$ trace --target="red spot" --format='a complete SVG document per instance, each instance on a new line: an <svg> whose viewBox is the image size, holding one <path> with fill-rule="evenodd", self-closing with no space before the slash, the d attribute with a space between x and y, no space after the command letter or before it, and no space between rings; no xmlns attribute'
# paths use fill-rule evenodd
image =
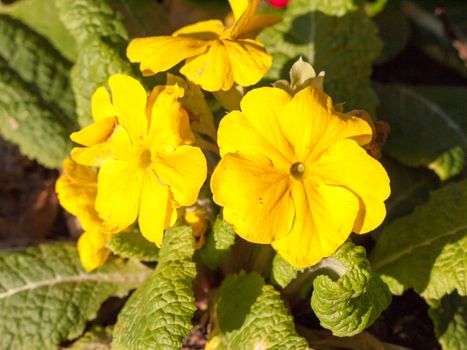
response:
<svg viewBox="0 0 467 350"><path fill-rule="evenodd" d="M288 4L290 0L268 0L269 4L274 7L279 8L284 8Z"/></svg>

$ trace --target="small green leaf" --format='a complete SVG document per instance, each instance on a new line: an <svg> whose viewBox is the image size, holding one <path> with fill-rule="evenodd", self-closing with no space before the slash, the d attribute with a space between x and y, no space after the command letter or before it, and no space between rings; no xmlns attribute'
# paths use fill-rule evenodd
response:
<svg viewBox="0 0 467 350"><path fill-rule="evenodd" d="M195 310L192 286L196 273L196 267L192 259L194 252L192 230L189 226L175 226L165 232L163 241L160 251L159 262L155 271L145 282L129 299L118 316L118 320L114 330L114 339L111 348L117 350L148 349L180 349L184 337L188 335L192 327L191 319Z"/></svg>
<svg viewBox="0 0 467 350"><path fill-rule="evenodd" d="M88 331L81 337L69 347L65 350L111 350L112 332L113 331L111 327L105 328L98 326Z"/></svg>
<svg viewBox="0 0 467 350"><path fill-rule="evenodd" d="M256 273L241 273L237 275L231 275L225 279L219 291L219 296L216 306L216 313L220 331L219 340L224 347L231 350L242 349L308 349L307 341L296 334L293 320L278 293L272 286L264 284L262 277Z"/></svg>
<svg viewBox="0 0 467 350"><path fill-rule="evenodd" d="M226 256L230 251L230 249L235 242L235 237L236 235L230 224L226 223L219 215L214 224L211 232L207 236L205 245L200 252L200 256L204 264L206 264L210 269L214 269L218 267Z"/></svg>
<svg viewBox="0 0 467 350"><path fill-rule="evenodd" d="M361 332L373 323L376 319L389 305L391 301L391 295L387 286L378 276L370 271L370 266L366 256L365 249L352 243L345 243L331 258L342 264L345 271L335 281L326 275L319 275L313 282L314 289L311 300L311 306L323 327L330 330L337 336L351 336Z"/></svg>
<svg viewBox="0 0 467 350"><path fill-rule="evenodd" d="M273 65L265 78L272 80L288 79L288 73L293 63L301 56L307 61L312 64L316 72L324 71L326 75L324 89L333 99L335 103L345 102L345 110L351 110L357 108L364 108L370 112L374 112L377 99L370 85L371 66L379 54L382 45L377 35L376 27L365 13L363 9L358 7L360 1L343 0L339 1L325 1L293 0L288 6L282 22L266 30L260 35L260 39L265 45L269 53L273 54Z"/></svg>
<svg viewBox="0 0 467 350"><path fill-rule="evenodd" d="M128 33L123 23L123 18L121 14L112 8L112 0L54 0L55 4L59 11L59 15L62 22L75 39L80 47L86 42L101 37L108 37L117 36L127 40L129 39Z"/></svg>
<svg viewBox="0 0 467 350"><path fill-rule="evenodd" d="M275 283L277 283L280 287L285 288L292 280L296 278L298 273L300 270L291 265L277 254L276 254L273 260L272 267L272 272L271 270L272 277Z"/></svg>
<svg viewBox="0 0 467 350"><path fill-rule="evenodd" d="M394 221L385 227L372 253L371 258L372 265L390 287L393 294L400 294L408 288L412 288L423 297L427 299L439 299L445 295L457 290L460 295L467 295L466 278L465 252L467 248L467 215L467 179L461 182L449 184L440 189L432 192L430 200L424 205L416 208L414 212L410 215Z"/></svg>
<svg viewBox="0 0 467 350"><path fill-rule="evenodd" d="M78 52L76 42L62 23L59 17L57 9L53 0L23 0L16 1L11 4L5 5L0 5L0 11L9 15L21 21L40 34L47 38L68 60L73 61L76 57Z"/></svg>
<svg viewBox="0 0 467 350"><path fill-rule="evenodd" d="M159 249L154 243L150 242L143 237L139 230L134 229L128 232L123 232L113 237L107 244L107 248L111 250L115 254L128 258L133 258L144 261L158 261Z"/></svg>
<svg viewBox="0 0 467 350"><path fill-rule="evenodd" d="M465 349L467 334L467 297L461 297L455 292L445 296L439 301L437 306L430 308L429 314L434 323L435 333L439 341L442 346L443 350L461 350Z"/></svg>
<svg viewBox="0 0 467 350"><path fill-rule="evenodd" d="M465 113L462 106L467 89L446 87L426 88L405 86L399 85L378 85L377 90L381 102L378 108L378 116L391 125L391 133L385 146L385 152L405 165L415 167L423 166L436 168L438 173L443 179L459 173L459 166L463 163L461 159L453 162L444 160L440 162L440 158L456 147L460 147L465 151L467 144Z"/></svg>
<svg viewBox="0 0 467 350"><path fill-rule="evenodd" d="M443 153L434 161L429 164L429 168L433 170L438 176L443 181L448 179L461 173L465 166L466 154L463 148L459 146L457 146Z"/></svg>
<svg viewBox="0 0 467 350"><path fill-rule="evenodd" d="M94 318L102 303L111 296L124 296L132 289L139 285L149 274L150 270L137 262L131 261L111 260L103 267L91 273L85 272L82 267L74 244L61 244L45 245L18 252L0 253L0 335L0 348L5 349L43 350L57 349L60 342L78 337L83 331L87 321Z"/></svg>

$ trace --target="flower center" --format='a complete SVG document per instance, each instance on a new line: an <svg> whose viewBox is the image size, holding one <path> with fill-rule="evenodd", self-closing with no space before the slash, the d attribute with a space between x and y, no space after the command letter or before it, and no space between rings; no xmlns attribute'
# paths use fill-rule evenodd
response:
<svg viewBox="0 0 467 350"><path fill-rule="evenodd" d="M305 166L304 164L299 162L294 162L296 163L293 163L290 169L290 172L293 177L298 180L302 179L305 171Z"/></svg>
<svg viewBox="0 0 467 350"><path fill-rule="evenodd" d="M149 149L143 149L140 154L139 159L138 165L139 167L144 169L148 168L151 163L151 153Z"/></svg>

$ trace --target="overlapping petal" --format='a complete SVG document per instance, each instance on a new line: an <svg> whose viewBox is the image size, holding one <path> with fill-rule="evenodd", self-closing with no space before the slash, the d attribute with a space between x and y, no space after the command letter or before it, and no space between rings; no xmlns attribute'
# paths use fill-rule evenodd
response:
<svg viewBox="0 0 467 350"><path fill-rule="evenodd" d="M171 35L178 37L186 37L195 38L203 40L212 40L217 38L221 35L225 28L223 23L219 20L206 20L191 25L185 26L179 29Z"/></svg>
<svg viewBox="0 0 467 350"><path fill-rule="evenodd" d="M293 227L288 235L281 239L275 241L271 244L283 258L296 267L304 267L312 265L335 252L340 245L344 243L352 229L359 209L359 202L357 197L349 190L340 186L318 185L309 180L302 183L296 181L293 186L292 194L295 207L295 218Z"/></svg>
<svg viewBox="0 0 467 350"><path fill-rule="evenodd" d="M98 191L96 201L96 209L100 217L105 221L105 225L108 229L117 230L122 230L134 223L138 214L141 191L144 175L143 171L138 169L130 163L119 160L108 160L101 166L98 176Z"/></svg>
<svg viewBox="0 0 467 350"><path fill-rule="evenodd" d="M109 238L105 235L99 232L89 231L85 231L80 237L77 244L78 253L83 266L87 271L91 271L103 265L108 258L111 252L105 246Z"/></svg>
<svg viewBox="0 0 467 350"><path fill-rule="evenodd" d="M385 170L380 163L366 153L355 141L347 139L336 142L314 162L311 168L311 177L318 179L326 184L344 186L357 195L361 200L363 205L361 206L358 219L354 229L358 233L365 233L371 231L381 224L385 217L386 213L384 202L390 195L390 180Z"/></svg>
<svg viewBox="0 0 467 350"><path fill-rule="evenodd" d="M290 178L287 172L277 170L264 158L257 158L249 157L236 153L229 153L222 158L211 177L211 188L213 192L215 202L224 207L224 219L233 225L236 232L246 240L257 243L269 243L288 234L294 221L294 206L290 191Z"/></svg>
<svg viewBox="0 0 467 350"><path fill-rule="evenodd" d="M189 206L194 204L197 198L199 191L205 180L207 175L207 169L206 160L200 148L189 146L181 146L170 152L162 153L154 155L152 159L152 168L162 183L169 186L175 200L179 206Z"/></svg>

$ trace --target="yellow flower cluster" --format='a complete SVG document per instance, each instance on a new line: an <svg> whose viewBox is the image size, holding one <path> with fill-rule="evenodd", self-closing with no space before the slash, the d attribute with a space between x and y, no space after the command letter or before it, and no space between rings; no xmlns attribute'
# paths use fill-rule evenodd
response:
<svg viewBox="0 0 467 350"><path fill-rule="evenodd" d="M366 233L380 225L386 214L384 202L390 194L389 178L380 163L368 155L363 147L373 141L372 123L352 113L342 113L335 109L332 101L322 90L323 75L316 76L312 67L300 60L292 71L292 83L280 81L275 86L253 89L242 98L239 108L223 117L216 134L213 119L199 86L206 91L228 90L236 83L247 86L257 83L271 66L271 58L260 43L254 39L261 29L278 21L275 16L255 15L259 0L230 0L236 22L229 28L217 20L205 21L182 28L170 36L134 39L126 51L131 62L140 62L143 74L148 75L167 70L185 60L180 72L187 80L168 74L168 85L155 87L148 97L142 85L131 77L119 74L111 76L106 87L98 88L92 98L93 123L70 136L80 146L73 149L70 160L65 161L63 174L57 182L57 191L63 207L78 217L84 230L78 244L81 259L86 269L91 270L103 264L110 253L104 246L112 236L138 222L141 232L146 239L160 246L164 230L177 221L177 208L194 204L207 175L206 160L200 148L192 146L209 144L200 134L207 135L213 142L217 138L221 159L214 170L210 183L214 201L223 208L223 217L245 241L270 245L287 261L297 267L309 266L330 255L348 238L351 232ZM202 213L187 211L184 222L191 223L200 238L208 228ZM300 77L300 70L307 71L306 76Z"/></svg>

